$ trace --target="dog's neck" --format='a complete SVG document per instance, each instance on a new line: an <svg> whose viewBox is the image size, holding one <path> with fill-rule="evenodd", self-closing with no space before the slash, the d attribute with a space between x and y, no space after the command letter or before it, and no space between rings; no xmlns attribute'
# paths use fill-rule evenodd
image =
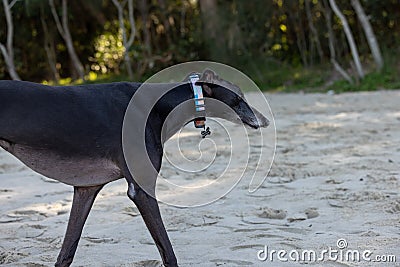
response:
<svg viewBox="0 0 400 267"><path fill-rule="evenodd" d="M181 104L189 100L194 99L193 91L191 88L189 83L178 83L174 84L168 84L169 88L168 87L168 92L164 94L157 104L156 108L158 113L162 116L166 116L173 110ZM193 110L195 107L193 103Z"/></svg>
<svg viewBox="0 0 400 267"><path fill-rule="evenodd" d="M165 141L167 140L178 131L187 123L192 120L195 113L194 95L190 83L179 83L175 84L168 84L169 88L173 88L166 93L158 102L154 110L158 116L160 128L158 130L162 135L161 139Z"/></svg>

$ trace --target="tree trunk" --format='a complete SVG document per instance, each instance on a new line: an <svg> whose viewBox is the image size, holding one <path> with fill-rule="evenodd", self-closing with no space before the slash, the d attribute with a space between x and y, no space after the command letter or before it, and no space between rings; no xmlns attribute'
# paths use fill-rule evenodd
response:
<svg viewBox="0 0 400 267"><path fill-rule="evenodd" d="M222 22L220 20L218 12L218 5L216 0L199 0L202 22L203 26L203 32L206 42L208 49L209 56L214 59L223 61L226 60L226 41L225 34L222 34L221 26Z"/></svg>
<svg viewBox="0 0 400 267"><path fill-rule="evenodd" d="M6 46L4 46L1 42L0 45L0 49L2 53L10 76L13 80L21 80L16 70L14 62L14 50L13 43L14 27L12 19L12 16L11 9L13 6L17 1L18 0L15 0L9 4L7 0L3 0L4 12L5 12L7 28L7 35Z"/></svg>
<svg viewBox="0 0 400 267"><path fill-rule="evenodd" d="M289 21L294 30L294 33L296 37L296 42L301 59L302 63L304 67L308 67L309 63L307 57L307 50L308 52L307 44L303 27L302 28L301 20L299 15L299 11L296 3L296 8L294 8L289 4L294 4L296 2L290 1L288 3L289 7L287 10Z"/></svg>
<svg viewBox="0 0 400 267"><path fill-rule="evenodd" d="M127 36L127 32L126 28L124 24L124 7L126 3L126 1L125 0L122 4L117 0L112 0L113 3L117 9L118 13L119 26L122 33L123 41L123 45L125 49L124 54L124 61L129 79L133 80L133 75L131 59L129 55L129 50L133 43L136 32L135 22L134 21L133 4L133 0L127 0L128 2L128 13L131 30L129 38Z"/></svg>
<svg viewBox="0 0 400 267"><path fill-rule="evenodd" d="M54 45L54 41L53 37L48 28L48 26L43 16L44 10L43 12L43 8L42 7L40 13L42 26L44 34L44 47L47 57L48 62L52 77L52 80L58 84L60 78L59 73L57 69L56 55Z"/></svg>
<svg viewBox="0 0 400 267"><path fill-rule="evenodd" d="M147 54L146 56L151 56L152 52L151 41L151 35L148 26L147 27L148 21L148 10L147 1L149 0L139 0L138 3L141 16L142 23L142 27L144 38L144 43Z"/></svg>
<svg viewBox="0 0 400 267"><path fill-rule="evenodd" d="M318 33L314 25L313 21L313 17L311 13L310 2L310 0L305 0L305 6L308 23L312 36L312 41L316 44L319 57L320 57L320 62L324 62L323 61L324 56L321 44L318 37Z"/></svg>
<svg viewBox="0 0 400 267"><path fill-rule="evenodd" d="M360 79L364 78L364 74L362 66L360 62L360 60L356 44L355 43L351 30L345 17L339 9L336 4L335 0L329 0L331 7L334 12L342 22L345 34L350 47L354 62L358 75Z"/></svg>
<svg viewBox="0 0 400 267"><path fill-rule="evenodd" d="M62 22L65 36L65 40L70 57L76 71L80 79L84 80L84 70L83 66L78 57L74 48L72 38L69 30L68 19L67 0L62 0Z"/></svg>
<svg viewBox="0 0 400 267"><path fill-rule="evenodd" d="M329 8L328 3L324 0L324 5L323 10L326 20L326 24L328 31L329 46L331 62L333 65L336 71L338 71L340 75L342 75L344 79L345 79L351 84L353 84L353 81L346 71L344 70L336 60L335 43L334 35L332 27L332 13L330 9Z"/></svg>
<svg viewBox="0 0 400 267"><path fill-rule="evenodd" d="M63 38L65 42L69 56L76 72L79 78L83 80L85 79L84 74L84 68L77 55L74 47L72 37L70 33L68 22L68 17L67 0L62 0L62 23L60 20L58 15L54 4L54 0L49 0L49 2L54 19L56 23L57 28L60 34Z"/></svg>
<svg viewBox="0 0 400 267"><path fill-rule="evenodd" d="M187 3L185 2L183 2L181 7L180 14L180 36L182 39L185 35L186 29L185 24L187 8Z"/></svg>
<svg viewBox="0 0 400 267"><path fill-rule="evenodd" d="M205 32L207 34L206 36L212 39L216 39L217 37L217 25L218 21L217 8L217 4L216 0L203 0L198 4L200 4L200 8Z"/></svg>
<svg viewBox="0 0 400 267"><path fill-rule="evenodd" d="M165 2L165 0L158 0L159 5L161 10L161 18L163 23L164 29L164 33L166 37L167 42L167 46L171 44L171 35L172 33L170 31L170 24L168 19L167 6Z"/></svg>
<svg viewBox="0 0 400 267"><path fill-rule="evenodd" d="M375 62L378 70L381 70L383 67L383 60L378 43L371 25L367 16L365 13L363 8L359 1L360 0L351 0L351 3L354 9L361 24L365 34Z"/></svg>

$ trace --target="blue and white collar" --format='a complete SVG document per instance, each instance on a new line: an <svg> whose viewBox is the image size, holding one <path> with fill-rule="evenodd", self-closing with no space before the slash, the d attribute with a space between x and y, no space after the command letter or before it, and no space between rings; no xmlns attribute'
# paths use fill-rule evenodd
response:
<svg viewBox="0 0 400 267"><path fill-rule="evenodd" d="M205 103L203 94L203 90L202 86L198 85L196 85L196 83L199 79L200 78L198 74L191 74L189 77L194 96L195 108L196 115L194 120L194 124L196 128L201 128L206 129L201 132L202 137L204 138L211 133L209 129L209 127L205 127L206 118L205 107Z"/></svg>

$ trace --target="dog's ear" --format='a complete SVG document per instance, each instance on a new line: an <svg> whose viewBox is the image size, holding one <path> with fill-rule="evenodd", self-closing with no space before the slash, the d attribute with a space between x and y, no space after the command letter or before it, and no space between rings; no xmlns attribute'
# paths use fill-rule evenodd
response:
<svg viewBox="0 0 400 267"><path fill-rule="evenodd" d="M205 69L201 75L201 76L198 82L214 84L219 78L217 74L212 70L208 69Z"/></svg>
<svg viewBox="0 0 400 267"><path fill-rule="evenodd" d="M201 75L197 83L199 83L203 88L203 89L209 97L210 96L212 95L212 90L210 86L211 84L215 84L216 82L219 78L217 74L213 71L209 69L205 69Z"/></svg>

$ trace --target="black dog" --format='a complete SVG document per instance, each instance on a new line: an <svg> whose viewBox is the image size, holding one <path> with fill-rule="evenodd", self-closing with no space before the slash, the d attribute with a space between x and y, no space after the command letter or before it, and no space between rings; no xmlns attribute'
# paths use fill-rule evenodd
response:
<svg viewBox="0 0 400 267"><path fill-rule="evenodd" d="M107 84L57 87L18 81L0 81L0 146L15 156L36 172L64 183L74 186L74 196L68 225L63 244L55 266L68 266L72 263L85 222L96 196L105 184L124 177L128 183L128 195L138 208L158 248L165 266L177 266L177 261L161 218L157 200L148 194L136 183L128 169L123 153L121 137L124 114L131 99L141 84L124 82ZM146 125L146 145L148 153L156 170L160 170L163 151L162 147L161 128L171 110L182 102L193 99L193 93L190 83L179 83L157 102ZM205 70L197 84L203 85L204 97L219 100L230 106L238 115L242 122L254 128L264 127L269 124L267 119L247 104L239 88L220 78L213 71Z"/></svg>

